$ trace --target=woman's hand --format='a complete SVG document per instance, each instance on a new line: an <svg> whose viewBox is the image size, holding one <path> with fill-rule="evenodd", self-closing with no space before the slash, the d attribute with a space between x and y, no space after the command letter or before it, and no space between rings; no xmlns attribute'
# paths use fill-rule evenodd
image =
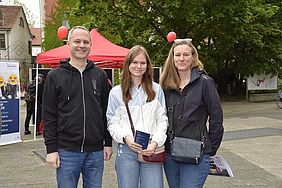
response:
<svg viewBox="0 0 282 188"><path fill-rule="evenodd" d="M142 149L142 154L146 156L151 156L154 152L158 145L157 142L154 141L152 142L148 145L147 149L143 150Z"/></svg>
<svg viewBox="0 0 282 188"><path fill-rule="evenodd" d="M133 137L129 136L126 136L125 138L125 142L131 150L138 153L142 152L142 146L134 142L134 141Z"/></svg>

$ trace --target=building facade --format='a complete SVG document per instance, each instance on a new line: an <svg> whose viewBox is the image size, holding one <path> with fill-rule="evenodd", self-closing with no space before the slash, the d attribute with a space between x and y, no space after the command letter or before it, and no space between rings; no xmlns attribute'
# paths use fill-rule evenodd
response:
<svg viewBox="0 0 282 188"><path fill-rule="evenodd" d="M28 72L28 68L31 64L32 48L32 41L33 37L29 28L29 26L22 6L12 6L0 5L0 61L7 61L11 60L18 61L20 65L20 76L23 81L27 80Z"/></svg>

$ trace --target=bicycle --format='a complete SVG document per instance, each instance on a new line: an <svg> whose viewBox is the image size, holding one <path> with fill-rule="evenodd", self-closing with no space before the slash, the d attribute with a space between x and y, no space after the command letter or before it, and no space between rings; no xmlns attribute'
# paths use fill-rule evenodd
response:
<svg viewBox="0 0 282 188"><path fill-rule="evenodd" d="M282 90L279 90L277 94L277 96L276 103L279 108L282 109Z"/></svg>

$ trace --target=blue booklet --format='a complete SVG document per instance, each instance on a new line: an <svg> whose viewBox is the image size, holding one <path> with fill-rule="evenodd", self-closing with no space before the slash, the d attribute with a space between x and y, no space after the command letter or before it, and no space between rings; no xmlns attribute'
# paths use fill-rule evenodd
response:
<svg viewBox="0 0 282 188"><path fill-rule="evenodd" d="M135 134L135 138L134 142L140 144L142 146L142 150L146 149L148 145L150 137L150 135L151 134L140 131L136 130Z"/></svg>

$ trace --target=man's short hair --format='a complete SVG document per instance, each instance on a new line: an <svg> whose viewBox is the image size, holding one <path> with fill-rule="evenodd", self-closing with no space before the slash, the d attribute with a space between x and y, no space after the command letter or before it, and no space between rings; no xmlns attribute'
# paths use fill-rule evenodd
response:
<svg viewBox="0 0 282 188"><path fill-rule="evenodd" d="M72 35L72 33L75 31L73 30L80 29L87 31L89 34L90 37L90 33L88 29L84 26L76 26L74 27L70 30L68 34L68 38L67 38L69 42L70 40L70 39ZM91 36L90 39L91 41Z"/></svg>

